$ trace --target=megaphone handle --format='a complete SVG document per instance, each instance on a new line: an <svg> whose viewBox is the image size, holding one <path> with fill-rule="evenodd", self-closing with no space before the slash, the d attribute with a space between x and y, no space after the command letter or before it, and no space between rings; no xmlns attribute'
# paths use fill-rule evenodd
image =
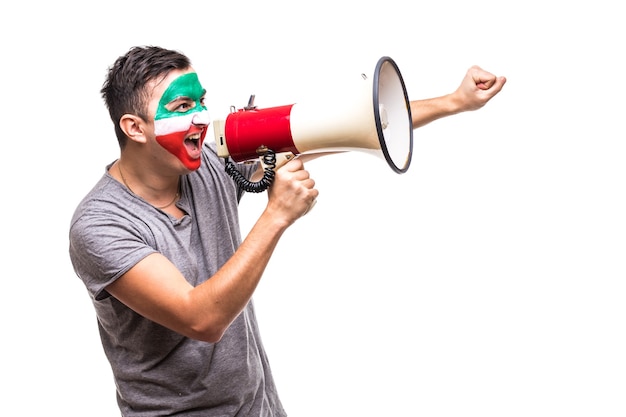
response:
<svg viewBox="0 0 626 417"><path fill-rule="evenodd" d="M267 153L259 158L264 169L270 168L275 171L275 170L280 168L284 165L291 160L295 158L295 154L291 152L282 152L273 155L276 155L270 163L266 163L266 157Z"/></svg>

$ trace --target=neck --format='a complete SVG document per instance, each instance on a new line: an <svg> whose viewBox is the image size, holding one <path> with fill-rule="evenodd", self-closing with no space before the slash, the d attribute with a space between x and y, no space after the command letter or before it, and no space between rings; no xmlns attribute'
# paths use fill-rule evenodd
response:
<svg viewBox="0 0 626 417"><path fill-rule="evenodd" d="M122 166L121 160L117 160L117 164L118 172L123 184L127 187L129 191L159 209L165 209L173 205L180 198L180 177L177 178L176 187L174 188L167 186L168 190L161 190L145 186L141 181L139 181L137 176L127 175L128 173Z"/></svg>

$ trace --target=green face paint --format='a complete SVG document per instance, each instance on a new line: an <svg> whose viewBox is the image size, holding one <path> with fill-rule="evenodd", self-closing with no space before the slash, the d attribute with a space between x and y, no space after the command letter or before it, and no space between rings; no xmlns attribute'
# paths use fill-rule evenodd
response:
<svg viewBox="0 0 626 417"><path fill-rule="evenodd" d="M156 120L185 115L190 113L199 112L207 108L200 102L206 91L200 83L196 73L187 73L177 78L171 83L163 94L158 105L155 116ZM185 97L194 101L195 105L185 112L171 111L166 108L167 104L181 97Z"/></svg>

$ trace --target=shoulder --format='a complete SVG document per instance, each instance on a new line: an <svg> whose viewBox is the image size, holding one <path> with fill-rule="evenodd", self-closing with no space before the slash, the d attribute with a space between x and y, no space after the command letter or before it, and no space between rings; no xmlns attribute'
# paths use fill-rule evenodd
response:
<svg viewBox="0 0 626 417"><path fill-rule="evenodd" d="M69 229L69 251L70 259L77 274L85 283L95 299L100 297L105 287L146 256L156 251L156 237L148 222L151 217L125 188L106 173L79 204L74 212Z"/></svg>
<svg viewBox="0 0 626 417"><path fill-rule="evenodd" d="M143 225L148 217L145 204L138 204L137 197L133 195L114 178L105 173L102 177L77 206L73 214L70 225L70 238L91 240L97 235L98 240L107 240L107 237L116 238L126 234L133 235L145 235L151 228Z"/></svg>

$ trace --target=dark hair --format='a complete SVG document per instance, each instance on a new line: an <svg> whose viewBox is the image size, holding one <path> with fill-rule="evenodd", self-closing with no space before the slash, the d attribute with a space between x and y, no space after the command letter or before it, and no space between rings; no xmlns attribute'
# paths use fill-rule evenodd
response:
<svg viewBox="0 0 626 417"><path fill-rule="evenodd" d="M147 107L150 94L146 87L153 80L167 76L173 70L181 70L188 69L191 65L190 59L180 52L153 46L137 46L132 48L124 55L119 57L108 70L106 79L100 91L106 105L115 128L116 135L121 148L125 146L127 138L119 125L119 121L124 114L134 114L147 121Z"/></svg>

